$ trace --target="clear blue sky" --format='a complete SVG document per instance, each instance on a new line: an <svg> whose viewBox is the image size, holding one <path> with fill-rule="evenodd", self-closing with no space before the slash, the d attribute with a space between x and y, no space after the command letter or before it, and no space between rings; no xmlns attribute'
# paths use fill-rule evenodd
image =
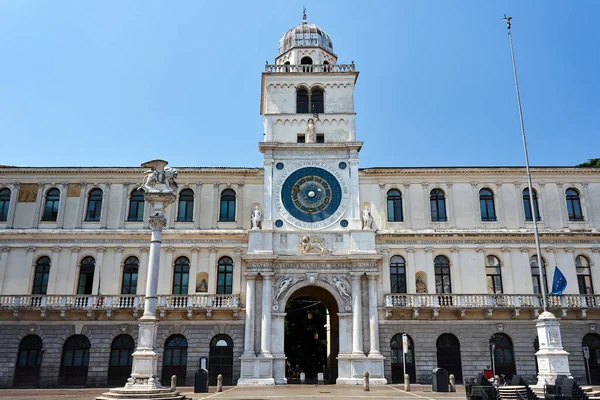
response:
<svg viewBox="0 0 600 400"><path fill-rule="evenodd" d="M506 27L501 19L504 13L512 14L514 43L532 165L572 165L600 156L600 0L567 1L423 1L235 1L47 1L7 0L0 2L0 164L27 166L134 166L153 158L164 158L174 166L263 166L257 144L262 138L262 121L259 114L260 80L266 59L271 63L277 54L279 36L300 22L303 3L307 8L308 20L330 33L340 64L354 61L360 73L355 93L358 139L364 141L360 166L434 166L523 165L523 157Z"/></svg>

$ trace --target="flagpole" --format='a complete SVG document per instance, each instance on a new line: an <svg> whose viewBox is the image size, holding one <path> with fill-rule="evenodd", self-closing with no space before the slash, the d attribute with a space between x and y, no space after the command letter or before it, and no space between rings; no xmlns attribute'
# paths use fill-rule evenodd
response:
<svg viewBox="0 0 600 400"><path fill-rule="evenodd" d="M519 115L522 139L525 158L526 173L528 182L529 198L533 224L533 229L537 255L537 262L540 270L541 280L542 307L545 313L547 310L547 298L546 287L547 283L546 272L546 268L541 255L541 251L538 228L536 207L534 209L534 194L531 175L524 124L518 81L513 45L511 31L511 21L512 17L505 15L503 19L507 23L507 27L511 54L513 71Z"/></svg>

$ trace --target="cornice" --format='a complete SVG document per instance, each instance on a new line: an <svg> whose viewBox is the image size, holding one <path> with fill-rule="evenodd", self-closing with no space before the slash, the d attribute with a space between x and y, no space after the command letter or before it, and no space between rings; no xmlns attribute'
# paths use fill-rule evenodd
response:
<svg viewBox="0 0 600 400"><path fill-rule="evenodd" d="M499 173L513 175L511 174L523 175L525 178L525 168L520 166L510 166L484 167L480 166L468 167L383 167L361 168L358 171L366 175L406 175L437 174L441 175L460 174L497 174ZM540 166L531 168L531 172L534 174L595 174L600 177L600 170L597 168L588 168L561 166Z"/></svg>
<svg viewBox="0 0 600 400"><path fill-rule="evenodd" d="M127 167L73 167L69 166L61 167L22 167L0 166L0 173L5 175L28 174L50 174L54 175L81 174L97 174L105 176L108 174L124 175L131 174L141 177L147 168ZM195 174L200 173L210 175L218 174L245 175L257 175L262 174L264 168L242 167L175 167L180 175Z"/></svg>

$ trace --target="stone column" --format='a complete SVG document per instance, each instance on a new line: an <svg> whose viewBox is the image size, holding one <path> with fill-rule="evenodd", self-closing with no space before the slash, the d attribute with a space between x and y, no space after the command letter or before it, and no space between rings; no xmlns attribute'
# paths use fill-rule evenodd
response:
<svg viewBox="0 0 600 400"><path fill-rule="evenodd" d="M403 219L408 229L412 228L412 220L411 199L411 195L410 191L411 183L406 181L403 185L405 189L402 197L403 215Z"/></svg>
<svg viewBox="0 0 600 400"><path fill-rule="evenodd" d="M121 288L118 286L121 281L123 273L123 269L121 268L123 264L123 260L124 246L116 246L114 250L114 262L111 275L114 278L109 281L112 287L106 292L113 292L111 293L121 294Z"/></svg>
<svg viewBox="0 0 600 400"><path fill-rule="evenodd" d="M382 277L390 277L390 248L386 247L382 247L380 250L383 256L381 260L382 266L381 264ZM391 293L391 284L390 279L383 278L385 279L382 283L384 293Z"/></svg>
<svg viewBox="0 0 600 400"><path fill-rule="evenodd" d="M159 280L163 286L161 286L161 293L172 293L173 281L174 260L173 257L175 251L175 247L171 246L164 246L164 266L159 274Z"/></svg>
<svg viewBox="0 0 600 400"><path fill-rule="evenodd" d="M566 215L566 200L562 182L557 182L556 184L558 192L558 205L559 225L556 227L561 227L565 228L568 227L568 215Z"/></svg>
<svg viewBox="0 0 600 400"><path fill-rule="evenodd" d="M36 200L36 204L34 208L34 214L32 224L32 228L38 228L42 214L41 214L43 210L45 198L43 190L45 185L43 184L38 184L38 188Z"/></svg>
<svg viewBox="0 0 600 400"><path fill-rule="evenodd" d="M27 247L27 251L25 264L26 268L30 268L30 277L29 282L28 289L27 293L30 294L32 293L32 288L34 277L35 271L34 258L36 250L35 246L31 245Z"/></svg>
<svg viewBox="0 0 600 400"><path fill-rule="evenodd" d="M217 228L217 224L219 219L220 211L219 192L220 184L219 182L215 182L214 184L213 182L213 205L212 222L212 226L211 224L212 229L216 229Z"/></svg>
<svg viewBox="0 0 600 400"><path fill-rule="evenodd" d="M531 273L531 268L529 256L529 248L525 247L520 247L521 254L521 258L522 268L523 275L519 274L518 271L513 270L513 277L516 283L521 276L524 278L521 279L527 280L526 276L529 275L530 279L528 279L529 283L530 284L526 285L528 289L526 293L533 293L533 279ZM540 283L543 283L543 281L540 277ZM540 267L540 274L542 271ZM525 273L528 271L528 274Z"/></svg>
<svg viewBox="0 0 600 400"><path fill-rule="evenodd" d="M264 191L263 196L264 202L263 213L262 230L269 230L273 229L272 212L272 202L271 204L273 193L273 167L272 150L265 150L264 169ZM267 160L267 155L269 157Z"/></svg>
<svg viewBox="0 0 600 400"><path fill-rule="evenodd" d="M358 155L356 150L352 150L349 161L350 167L350 176L352 177L350 187L351 193L349 205L350 211L351 224L350 228L357 229L362 229L362 224L361 217L359 213L360 208L360 202L359 183L358 178L359 174L358 169Z"/></svg>
<svg viewBox="0 0 600 400"><path fill-rule="evenodd" d="M86 202L86 198L87 184L86 182L82 182L80 185L79 202L78 201L77 215L75 223L75 228L81 228L84 217L84 210Z"/></svg>
<svg viewBox="0 0 600 400"><path fill-rule="evenodd" d="M455 197L452 192L453 182L446 182L446 215L448 223L450 228L456 227L457 223L455 213L456 206L455 201Z"/></svg>
<svg viewBox="0 0 600 400"><path fill-rule="evenodd" d="M77 246L73 246L71 249L71 253L70 262L68 270L67 281L66 285L67 289L67 293L73 293L76 287L76 277L75 275L77 271L76 267L78 262L79 254L81 248Z"/></svg>
<svg viewBox="0 0 600 400"><path fill-rule="evenodd" d="M136 293L145 295L145 291L148 273L148 256L150 248L149 246L141 246L140 249L139 267L138 274L138 282L137 286L140 290L136 289Z"/></svg>
<svg viewBox="0 0 600 400"><path fill-rule="evenodd" d="M368 274L369 311L370 339L370 346L369 357L377 357L381 356L381 352L379 350L379 327L377 290L377 275L373 274Z"/></svg>
<svg viewBox="0 0 600 400"><path fill-rule="evenodd" d="M57 222L57 228L63 228L65 209L66 209L67 191L67 187L68 187L67 183L62 183L60 192L59 209L56 224Z"/></svg>
<svg viewBox="0 0 600 400"><path fill-rule="evenodd" d="M433 294L437 293L436 283L435 278L435 272L433 254L433 247L425 247L425 253L426 265L423 269L427 274L427 289L428 293L432 293Z"/></svg>
<svg viewBox="0 0 600 400"><path fill-rule="evenodd" d="M51 264L50 273L49 273L47 290L47 294L56 294L55 291L60 261L60 253L62 249L60 246L54 246L52 249Z"/></svg>
<svg viewBox="0 0 600 400"><path fill-rule="evenodd" d="M200 227L201 214L202 192L202 183L196 183L194 193L194 197L193 228L198 230Z"/></svg>
<svg viewBox="0 0 600 400"><path fill-rule="evenodd" d="M102 277L102 269L103 259L106 248L102 246L96 247L95 267L94 272L93 287L92 294L95 290L99 296L102 294L102 285L101 281Z"/></svg>
<svg viewBox="0 0 600 400"><path fill-rule="evenodd" d="M14 183L12 186L10 201L6 224L6 228L12 228L14 224L16 205L18 198L19 183ZM0 285L0 289L1 291L1 287Z"/></svg>
<svg viewBox="0 0 600 400"><path fill-rule="evenodd" d="M110 193L111 183L107 182L104 186L103 194L103 198L101 212L100 228L105 229L107 228L108 220L108 216L110 201Z"/></svg>
<svg viewBox="0 0 600 400"><path fill-rule="evenodd" d="M462 293L462 279L461 268L459 258L459 247L451 247L451 255L452 259L451 264L451 277L452 293ZM484 248L479 247L475 250L479 253L478 257L479 261L479 265L477 267L478 270L482 271L485 276L485 261ZM435 276L435 270L434 273Z"/></svg>
<svg viewBox="0 0 600 400"><path fill-rule="evenodd" d="M8 254L9 254L11 248L7 246L2 246L4 247L0 247L0 292L4 294L3 288L2 288L7 265Z"/></svg>
<svg viewBox="0 0 600 400"><path fill-rule="evenodd" d="M479 183L476 181L472 181L470 182L472 193L472 197L473 201L472 208L472 214L473 222L475 227L482 227L481 209L479 199L479 187L478 189Z"/></svg>
<svg viewBox="0 0 600 400"><path fill-rule="evenodd" d="M379 201L380 227L382 229L387 229L388 224L387 201L387 192L385 183L380 182L379 185L380 203Z"/></svg>
<svg viewBox="0 0 600 400"><path fill-rule="evenodd" d="M423 222L425 227L429 228L431 225L432 220L431 217L430 195L429 190L429 184L425 182L421 183L423 191L424 211L426 217L424 217Z"/></svg>
<svg viewBox="0 0 600 400"><path fill-rule="evenodd" d="M255 357L254 344L254 323L255 301L255 281L256 275L246 273L246 291L245 314L245 326L244 347L244 351L241 357Z"/></svg>
<svg viewBox="0 0 600 400"><path fill-rule="evenodd" d="M363 346L362 314L361 293L361 275L357 273L351 275L352 285L352 303L353 313L352 326L353 330L352 345L353 343L352 352L353 355L364 355Z"/></svg>
<svg viewBox="0 0 600 400"><path fill-rule="evenodd" d="M209 250L209 255L208 276L209 274L208 281L208 293L216 293L216 278L217 274L216 255L218 249L215 247L210 247Z"/></svg>
<svg viewBox="0 0 600 400"><path fill-rule="evenodd" d="M592 277L592 282L596 282L597 291L598 290L600 282L600 247L595 247L591 249L592 253L592 259L590 264L590 268Z"/></svg>
<svg viewBox="0 0 600 400"><path fill-rule="evenodd" d="M261 316L261 357L272 357L271 348L271 314L273 274L271 273L262 273L263 280Z"/></svg>
<svg viewBox="0 0 600 400"><path fill-rule="evenodd" d="M128 217L128 212L127 214L128 208L129 190L129 186L128 182L123 184L121 202L120 214L118 222L118 228L123 230L125 222Z"/></svg>
<svg viewBox="0 0 600 400"><path fill-rule="evenodd" d="M589 187L589 182L582 182L583 190L583 201L582 208L585 207L585 212L584 217L586 222L586 226L597 226L600 222L596 220L597 216L594 213L594 209L592 206L592 199L595 197L590 194Z"/></svg>
<svg viewBox="0 0 600 400"><path fill-rule="evenodd" d="M502 247L501 250L503 254L502 257L502 267L501 265L502 273L502 277L503 293L518 293L517 289L515 288L513 275L510 273L515 274L512 264L511 253L511 247ZM511 273L508 272L511 271Z"/></svg>
<svg viewBox="0 0 600 400"><path fill-rule="evenodd" d="M192 255L191 256L191 262L189 275L188 282L189 287L188 288L188 294L192 294L196 293L196 287L197 283L196 279L198 272L198 261L200 248L196 246L191 248Z"/></svg>
<svg viewBox="0 0 600 400"><path fill-rule="evenodd" d="M497 219L500 223L500 228L506 228L507 224L504 207L504 199L502 191L503 182L499 181L495 182L496 188L496 193L494 197L495 200L494 205L497 209Z"/></svg>
<svg viewBox="0 0 600 400"><path fill-rule="evenodd" d="M235 217L237 229L242 229L245 218L244 215L245 207L243 194L244 184L243 182L239 182L237 187L236 215Z"/></svg>
<svg viewBox="0 0 600 400"><path fill-rule="evenodd" d="M406 247L407 255L406 273L407 281L407 293L416 293L416 273L418 270L416 263L415 256L415 247Z"/></svg>

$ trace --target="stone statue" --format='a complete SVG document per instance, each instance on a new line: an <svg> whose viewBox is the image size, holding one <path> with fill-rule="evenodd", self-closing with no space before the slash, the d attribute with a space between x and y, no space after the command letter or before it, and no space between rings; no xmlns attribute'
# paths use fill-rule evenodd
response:
<svg viewBox="0 0 600 400"><path fill-rule="evenodd" d="M177 171L175 168L167 167L168 162L160 159L156 159L144 163L140 166L151 169L144 172L145 176L144 180L140 188L145 190L147 192L170 192L174 194L177 190L178 186L175 180L177 177Z"/></svg>
<svg viewBox="0 0 600 400"><path fill-rule="evenodd" d="M262 213L259 208L259 206L255 206L255 208L252 212L251 217L251 225L253 230L256 230L261 229Z"/></svg>
<svg viewBox="0 0 600 400"><path fill-rule="evenodd" d="M316 236L308 236L306 235L301 237L301 242L298 247L300 247L303 254L316 254L320 255L325 252L329 251L324 244L324 240Z"/></svg>
<svg viewBox="0 0 600 400"><path fill-rule="evenodd" d="M334 277L333 280L335 286L337 290L343 298L347 299L351 299L351 295L348 292L344 283L340 278Z"/></svg>
<svg viewBox="0 0 600 400"><path fill-rule="evenodd" d="M307 126L306 130L305 141L307 143L315 143L316 141L316 137L314 121L311 117L307 122Z"/></svg>
<svg viewBox="0 0 600 400"><path fill-rule="evenodd" d="M427 293L427 288L425 283L422 279L421 275L418 275L416 281L416 292L419 293Z"/></svg>
<svg viewBox="0 0 600 400"><path fill-rule="evenodd" d="M363 219L363 229L372 229L373 224L373 220L369 206L365 206L362 213Z"/></svg>

